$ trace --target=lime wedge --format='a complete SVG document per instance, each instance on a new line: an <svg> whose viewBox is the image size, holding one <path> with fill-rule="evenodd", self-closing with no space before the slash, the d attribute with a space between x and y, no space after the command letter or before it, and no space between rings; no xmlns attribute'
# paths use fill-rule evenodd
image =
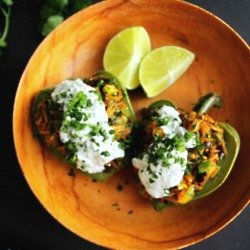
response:
<svg viewBox="0 0 250 250"><path fill-rule="evenodd" d="M148 97L153 97L159 94L167 88L177 80L187 70L194 59L195 55L191 52L186 49L175 46L165 46L153 50L145 57L141 63L139 70L139 77L141 85L145 92Z"/></svg>
<svg viewBox="0 0 250 250"><path fill-rule="evenodd" d="M112 74L117 77L126 88L131 90L136 88L140 85L139 80L139 66L143 58L150 52L151 48L150 39L148 33L143 27L137 26L135 27L127 28L119 33L111 39L106 48L104 54L103 61L104 69Z"/></svg>

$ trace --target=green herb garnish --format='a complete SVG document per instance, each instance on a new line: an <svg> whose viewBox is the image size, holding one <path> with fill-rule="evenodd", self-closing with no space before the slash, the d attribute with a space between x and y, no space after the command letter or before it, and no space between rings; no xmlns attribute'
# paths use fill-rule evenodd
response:
<svg viewBox="0 0 250 250"><path fill-rule="evenodd" d="M118 190L116 191L122 191L124 187L120 184L118 184L116 189Z"/></svg>
<svg viewBox="0 0 250 250"><path fill-rule="evenodd" d="M41 23L41 33L43 36L47 36L50 32L66 19L66 18L80 10L92 4L94 2L91 0L45 0L45 2L40 11ZM1 0L4 2L11 2L11 0Z"/></svg>
<svg viewBox="0 0 250 250"><path fill-rule="evenodd" d="M5 48L7 45L7 41L6 41L9 30L10 19L11 11L11 7L13 4L13 0L0 0L0 13L2 13L3 18L4 22L3 27L1 24L0 28L4 30L0 31L0 56L1 56L3 48Z"/></svg>
<svg viewBox="0 0 250 250"><path fill-rule="evenodd" d="M102 151L104 152L101 152L101 156L102 155L106 157L110 156L110 152L106 151Z"/></svg>

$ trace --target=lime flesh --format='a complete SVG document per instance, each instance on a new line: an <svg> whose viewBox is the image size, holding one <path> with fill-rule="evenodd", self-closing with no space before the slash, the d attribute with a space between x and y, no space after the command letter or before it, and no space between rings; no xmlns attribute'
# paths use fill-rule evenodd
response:
<svg viewBox="0 0 250 250"><path fill-rule="evenodd" d="M131 90L136 88L140 85L139 80L139 66L143 58L150 52L151 48L150 39L148 33L143 27L137 26L135 27L131 27L124 30L119 33L111 39L106 48L104 53L103 62L104 69L112 74L117 77L120 81L126 88Z"/></svg>
<svg viewBox="0 0 250 250"><path fill-rule="evenodd" d="M165 46L153 50L145 57L141 63L139 70L139 77L140 83L145 92L148 97L153 97L159 94L168 87L172 84L181 76L186 72L190 65L193 61L195 56L193 53L186 49L175 46Z"/></svg>

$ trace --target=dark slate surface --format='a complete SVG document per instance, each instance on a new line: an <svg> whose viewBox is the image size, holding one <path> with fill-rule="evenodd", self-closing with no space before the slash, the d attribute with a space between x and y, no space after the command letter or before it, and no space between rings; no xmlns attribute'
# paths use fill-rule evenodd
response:
<svg viewBox="0 0 250 250"><path fill-rule="evenodd" d="M0 250L15 249L25 250L34 249L59 250L103 249L76 236L62 226L49 215L36 199L26 183L18 165L14 149L12 134L12 112L13 104L16 88L22 72L30 56L41 41L41 38L37 32L38 14L41 2L29 0L24 1L16 0L13 10L9 37L8 39L9 43L4 55L0 59L1 117L2 117L1 150L0 209ZM206 240L193 246L186 248L190 250L201 249L205 250L222 249L232 250L237 249L250 249L250 225L249 221L250 215L250 208L248 207L232 222L220 232ZM250 39L249 19L250 15L250 0L192 0L191 2L200 6L215 14L229 24L249 43Z"/></svg>

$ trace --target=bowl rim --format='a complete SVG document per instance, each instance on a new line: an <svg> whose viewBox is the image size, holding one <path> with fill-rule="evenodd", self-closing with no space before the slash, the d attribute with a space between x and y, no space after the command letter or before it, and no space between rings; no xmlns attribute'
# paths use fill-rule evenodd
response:
<svg viewBox="0 0 250 250"><path fill-rule="evenodd" d="M65 225L53 212L48 209L47 205L40 200L38 196L29 183L28 179L26 176L26 174L21 166L21 161L17 144L17 139L15 135L16 127L18 126L18 122L16 120L16 112L17 100L19 97L21 85L20 83L24 81L25 74L30 65L33 58L39 51L41 47L58 28L58 27L49 34L46 38L41 41L33 52L25 67L21 76L17 87L15 96L14 101L12 117L12 132L14 144L15 151L17 158L19 167L29 188L32 192L34 196L37 200L45 209L51 216L54 219L65 228L66 228L72 233L73 233L82 239L103 247L108 247L103 244L101 240L97 241L81 235L75 230L72 230L69 225ZM179 249L193 245L206 239L214 235L220 231L233 221L250 203L250 186L245 193L241 196L238 203L220 220L214 225L210 228L204 231L185 237L173 240L165 241L160 243L173 243L182 240L181 244L176 245ZM209 11L203 8L192 3L180 0L166 0L169 2L174 2L202 12L203 15L206 15L210 18L215 20L221 24L230 31L233 36L240 41L243 46L250 52L250 48L247 42L227 23L216 15ZM100 6L104 7L110 3L129 2L136 2L137 0L105 0L107 1L98 2L82 10L66 19L60 26L74 18L77 14L85 12L90 9L94 9ZM152 1L148 0L138 0L139 2L146 1ZM163 2L165 0L157 0Z"/></svg>

